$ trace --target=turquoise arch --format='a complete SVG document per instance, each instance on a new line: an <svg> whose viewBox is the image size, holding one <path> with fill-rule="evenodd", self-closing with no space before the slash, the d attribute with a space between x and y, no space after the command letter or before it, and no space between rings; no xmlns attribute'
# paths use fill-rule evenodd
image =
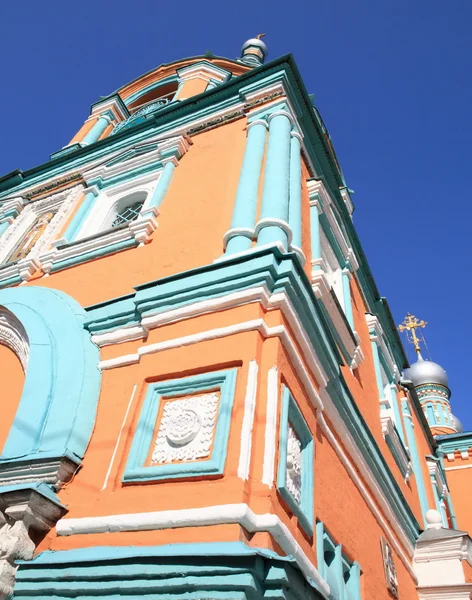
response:
<svg viewBox="0 0 472 600"><path fill-rule="evenodd" d="M90 335L84 328L85 311L77 302L65 293L48 288L26 287L0 290L0 304L16 316L26 331L29 344L29 357L21 399L0 459L0 463L13 460L68 456L79 460L83 457L93 429L100 388L101 376L97 366L99 359L99 349L92 343Z"/></svg>

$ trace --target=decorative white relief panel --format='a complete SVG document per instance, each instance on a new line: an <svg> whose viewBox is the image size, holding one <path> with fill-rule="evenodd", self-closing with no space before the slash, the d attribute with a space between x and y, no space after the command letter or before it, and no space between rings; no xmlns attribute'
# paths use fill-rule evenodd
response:
<svg viewBox="0 0 472 600"><path fill-rule="evenodd" d="M287 450L286 471L286 486L296 501L300 504L301 498L301 469L302 451L301 442L292 426L289 423L288 430Z"/></svg>
<svg viewBox="0 0 472 600"><path fill-rule="evenodd" d="M155 465L179 461L191 461L210 456L217 417L220 393L215 391L167 401L164 408L151 459L151 464Z"/></svg>

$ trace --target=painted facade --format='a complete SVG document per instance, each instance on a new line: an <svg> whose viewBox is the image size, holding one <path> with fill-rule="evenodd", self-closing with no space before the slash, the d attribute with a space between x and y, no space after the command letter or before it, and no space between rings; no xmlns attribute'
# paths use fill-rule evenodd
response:
<svg viewBox="0 0 472 600"><path fill-rule="evenodd" d="M300 598L350 600L470 598L472 579L471 523L467 491L472 434L458 433L451 416L448 385L434 380L415 384L386 300L379 295L352 221L353 204L326 129L290 55L266 63L266 45L258 38L245 43L238 61L207 55L160 66L97 102L79 132L45 164L25 172L17 170L0 179L0 364L4 393L3 419L0 423L0 597L113 598L122 597L212 599Z"/></svg>

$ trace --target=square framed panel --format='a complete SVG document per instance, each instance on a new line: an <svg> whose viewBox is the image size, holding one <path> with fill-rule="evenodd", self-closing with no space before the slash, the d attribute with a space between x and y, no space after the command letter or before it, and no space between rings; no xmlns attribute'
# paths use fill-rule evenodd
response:
<svg viewBox="0 0 472 600"><path fill-rule="evenodd" d="M149 385L130 452L123 478L123 482L132 482L219 475L224 472L234 396L237 370L233 369L154 383Z"/></svg>
<svg viewBox="0 0 472 600"><path fill-rule="evenodd" d="M282 401L282 408L280 438L279 463L277 481L277 488L282 497L296 516L301 526L309 536L313 536L314 520L314 479L313 475L314 463L314 447L313 436L289 389L284 385Z"/></svg>

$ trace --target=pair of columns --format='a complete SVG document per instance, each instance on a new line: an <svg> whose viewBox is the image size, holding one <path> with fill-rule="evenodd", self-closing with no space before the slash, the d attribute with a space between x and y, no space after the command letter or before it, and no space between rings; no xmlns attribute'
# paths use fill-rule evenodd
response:
<svg viewBox="0 0 472 600"><path fill-rule="evenodd" d="M259 119L249 123L246 146L241 173L230 230L225 235L226 255L242 252L251 248L254 239L258 245L280 244L287 250L294 250L302 256L301 243L301 137L293 128L293 119L287 111L280 110L270 114L267 120ZM268 130L268 141L260 217L256 224L259 186Z"/></svg>

